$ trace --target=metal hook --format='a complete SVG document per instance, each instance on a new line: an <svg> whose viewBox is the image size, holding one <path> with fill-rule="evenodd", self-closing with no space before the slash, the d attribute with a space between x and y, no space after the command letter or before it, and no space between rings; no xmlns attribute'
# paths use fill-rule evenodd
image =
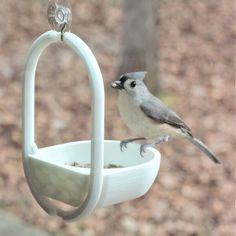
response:
<svg viewBox="0 0 236 236"><path fill-rule="evenodd" d="M67 26L67 22L65 22L61 30L61 41L65 40L64 39L64 34Z"/></svg>

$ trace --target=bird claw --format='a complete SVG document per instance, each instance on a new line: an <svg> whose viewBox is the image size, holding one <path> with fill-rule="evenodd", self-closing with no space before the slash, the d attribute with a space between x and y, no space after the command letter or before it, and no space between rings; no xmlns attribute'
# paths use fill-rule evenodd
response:
<svg viewBox="0 0 236 236"><path fill-rule="evenodd" d="M137 138L127 139L121 141L120 144L120 150L123 151L124 151L124 148L127 148L127 144L138 140L142 140L146 138L140 137Z"/></svg>
<svg viewBox="0 0 236 236"><path fill-rule="evenodd" d="M123 153L125 147L126 148L127 148L127 144L131 142L130 139L126 139L128 140L122 140L120 143L120 149Z"/></svg>
<svg viewBox="0 0 236 236"><path fill-rule="evenodd" d="M151 143L152 144L142 144L140 147L140 153L141 157L145 157L144 156L143 154L147 151L145 150L149 147L154 147L155 144Z"/></svg>
<svg viewBox="0 0 236 236"><path fill-rule="evenodd" d="M146 151L147 147L155 147L156 144L158 144L166 142L169 140L169 136L163 136L159 138L153 143L147 144L142 144L140 147L140 154L143 158L145 156L143 155Z"/></svg>

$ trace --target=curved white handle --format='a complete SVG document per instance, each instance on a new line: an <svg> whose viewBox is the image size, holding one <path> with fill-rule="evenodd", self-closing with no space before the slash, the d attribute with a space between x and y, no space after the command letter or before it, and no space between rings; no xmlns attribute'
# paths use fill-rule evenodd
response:
<svg viewBox="0 0 236 236"><path fill-rule="evenodd" d="M64 33L63 38L65 43L75 51L81 58L85 65L88 72L92 97L92 120L91 143L91 174L89 192L83 204L75 210L69 211L65 211L58 209L51 204L49 200L41 195L37 190L36 186L33 185L29 166L29 155L33 154L37 151L37 147L35 143L35 92L35 74L38 60L42 52L50 45L61 40L61 33L54 31L48 31L40 36L33 44L28 54L26 63L23 87L23 150L23 161L26 178L33 195L39 204L48 214L57 215L67 220L77 219L89 215L96 206L100 196L103 182L103 168L104 146L104 102L105 98L103 81L99 66L93 54L86 44L78 37L71 33Z"/></svg>

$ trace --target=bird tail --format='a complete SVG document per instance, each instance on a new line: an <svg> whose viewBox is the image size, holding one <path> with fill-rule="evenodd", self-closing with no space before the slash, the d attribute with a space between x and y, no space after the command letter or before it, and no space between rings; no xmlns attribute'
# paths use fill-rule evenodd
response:
<svg viewBox="0 0 236 236"><path fill-rule="evenodd" d="M203 152L214 162L218 164L222 163L220 161L213 153L209 148L198 139L194 137L190 136L187 136L188 141L189 141Z"/></svg>

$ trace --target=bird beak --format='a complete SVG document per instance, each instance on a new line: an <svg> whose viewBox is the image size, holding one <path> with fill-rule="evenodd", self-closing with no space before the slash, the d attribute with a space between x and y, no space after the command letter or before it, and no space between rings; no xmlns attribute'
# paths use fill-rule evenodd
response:
<svg viewBox="0 0 236 236"><path fill-rule="evenodd" d="M121 89L119 90L124 89L123 85L121 83L121 81L114 81L111 85L112 87L116 89Z"/></svg>

